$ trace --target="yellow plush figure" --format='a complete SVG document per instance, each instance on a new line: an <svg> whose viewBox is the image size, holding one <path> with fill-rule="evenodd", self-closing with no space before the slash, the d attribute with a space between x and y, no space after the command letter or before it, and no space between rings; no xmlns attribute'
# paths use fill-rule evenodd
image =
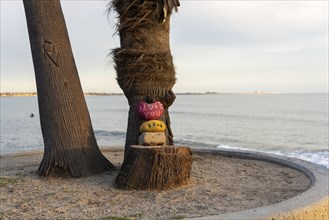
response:
<svg viewBox="0 0 329 220"><path fill-rule="evenodd" d="M147 121L142 124L139 129L140 133L147 132L164 132L166 128L165 124L162 121L158 120L149 120L151 121Z"/></svg>

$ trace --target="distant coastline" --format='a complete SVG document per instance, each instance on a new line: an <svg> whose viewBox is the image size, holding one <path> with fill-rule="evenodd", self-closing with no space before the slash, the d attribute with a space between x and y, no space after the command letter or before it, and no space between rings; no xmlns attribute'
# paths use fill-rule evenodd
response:
<svg viewBox="0 0 329 220"><path fill-rule="evenodd" d="M37 96L37 93L35 92L2 92L4 93L0 93L0 96L3 97L10 96L8 97L13 96Z"/></svg>
<svg viewBox="0 0 329 220"><path fill-rule="evenodd" d="M288 94L323 94L321 93L287 93L267 92L263 92L256 90L258 91L252 92L244 92L246 93L240 92L235 92L237 93L231 92L232 93L226 92L178 92L174 94L179 95L269 95ZM1 94L0 92L0 97L22 97L37 96L37 92L2 92ZM87 92L83 94L86 96L118 96L125 95L122 93L107 93L91 92Z"/></svg>
<svg viewBox="0 0 329 220"><path fill-rule="evenodd" d="M6 97L23 96L37 96L37 93L35 92L3 92L5 93L0 93L0 96L2 97ZM88 93L84 93L85 96L110 96L119 95L123 95L123 93L101 93L92 92Z"/></svg>
<svg viewBox="0 0 329 220"><path fill-rule="evenodd" d="M0 93L0 96L3 97L21 96L37 96L37 93L35 92L2 92L4 93ZM102 93L92 92L88 92L83 94L86 96L110 96L125 95L122 93ZM198 93L192 92L188 92L184 93L176 93L176 95L208 95L215 94L219 94L221 93L213 92Z"/></svg>

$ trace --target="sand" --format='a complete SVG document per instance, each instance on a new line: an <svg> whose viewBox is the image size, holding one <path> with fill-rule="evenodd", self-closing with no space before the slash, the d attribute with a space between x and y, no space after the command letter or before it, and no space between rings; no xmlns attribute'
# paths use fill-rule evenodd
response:
<svg viewBox="0 0 329 220"><path fill-rule="evenodd" d="M302 173L293 169L269 162L245 159L239 159L204 153L193 153L193 165L190 184L176 189L160 191L138 191L132 190L128 191L117 189L114 184L118 171L110 171L97 175L85 178L53 177L40 177L35 173L42 158L42 152L13 155L1 155L0 204L0 218L5 219L132 219L179 219L219 214L243 210L273 204L295 196L305 191L310 187L311 181ZM123 151L110 148L102 151L106 157L119 168L123 158Z"/></svg>

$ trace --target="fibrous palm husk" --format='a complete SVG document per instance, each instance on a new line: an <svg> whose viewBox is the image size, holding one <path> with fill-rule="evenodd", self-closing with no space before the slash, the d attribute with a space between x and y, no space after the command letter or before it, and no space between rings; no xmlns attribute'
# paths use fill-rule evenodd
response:
<svg viewBox="0 0 329 220"><path fill-rule="evenodd" d="M113 0L110 6L110 8L118 13L119 22L117 27L118 31L126 30L127 29L131 29L142 26L147 25L155 25L154 21L158 21L160 23L164 22L169 15L171 14L173 9L177 12L180 5L179 0Z"/></svg>
<svg viewBox="0 0 329 220"><path fill-rule="evenodd" d="M165 53L145 53L144 51L133 49L122 49L118 48L112 52L114 59L115 63L115 67L117 74L117 79L118 83L125 93L132 92L133 89L139 89L150 87L157 87L168 90L172 88L176 81L175 72L172 57L170 51Z"/></svg>
<svg viewBox="0 0 329 220"><path fill-rule="evenodd" d="M117 80L124 93L149 95L157 93L149 91L157 88L166 92L171 90L176 80L172 57L170 52L168 35L169 27L168 21L163 25L165 19L170 16L173 10L176 10L179 5L179 0L112 0L111 8L117 12L119 20L118 25L118 31L120 32L121 44L121 48L115 49L112 53L115 63L115 67L117 74Z"/></svg>

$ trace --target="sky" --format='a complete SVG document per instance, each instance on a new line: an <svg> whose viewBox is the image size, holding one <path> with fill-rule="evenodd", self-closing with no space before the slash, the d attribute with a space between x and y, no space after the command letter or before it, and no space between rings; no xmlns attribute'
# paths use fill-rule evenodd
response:
<svg viewBox="0 0 329 220"><path fill-rule="evenodd" d="M199 92L252 93L258 90L262 92L291 93L328 93L328 0L317 1L297 0L276 1L260 0L255 1L189 0L180 0L181 4L178 13L174 13L172 17L170 38L171 48L177 75L177 82L174 88L174 92ZM78 71L84 92L122 92L117 84L112 58L108 55L111 50L120 46L118 37L115 33L116 18L113 13L109 18L106 12L108 1L100 0L93 1L61 0L62 6ZM33 66L23 5L21 0L1 0L1 92L36 92L36 87Z"/></svg>

